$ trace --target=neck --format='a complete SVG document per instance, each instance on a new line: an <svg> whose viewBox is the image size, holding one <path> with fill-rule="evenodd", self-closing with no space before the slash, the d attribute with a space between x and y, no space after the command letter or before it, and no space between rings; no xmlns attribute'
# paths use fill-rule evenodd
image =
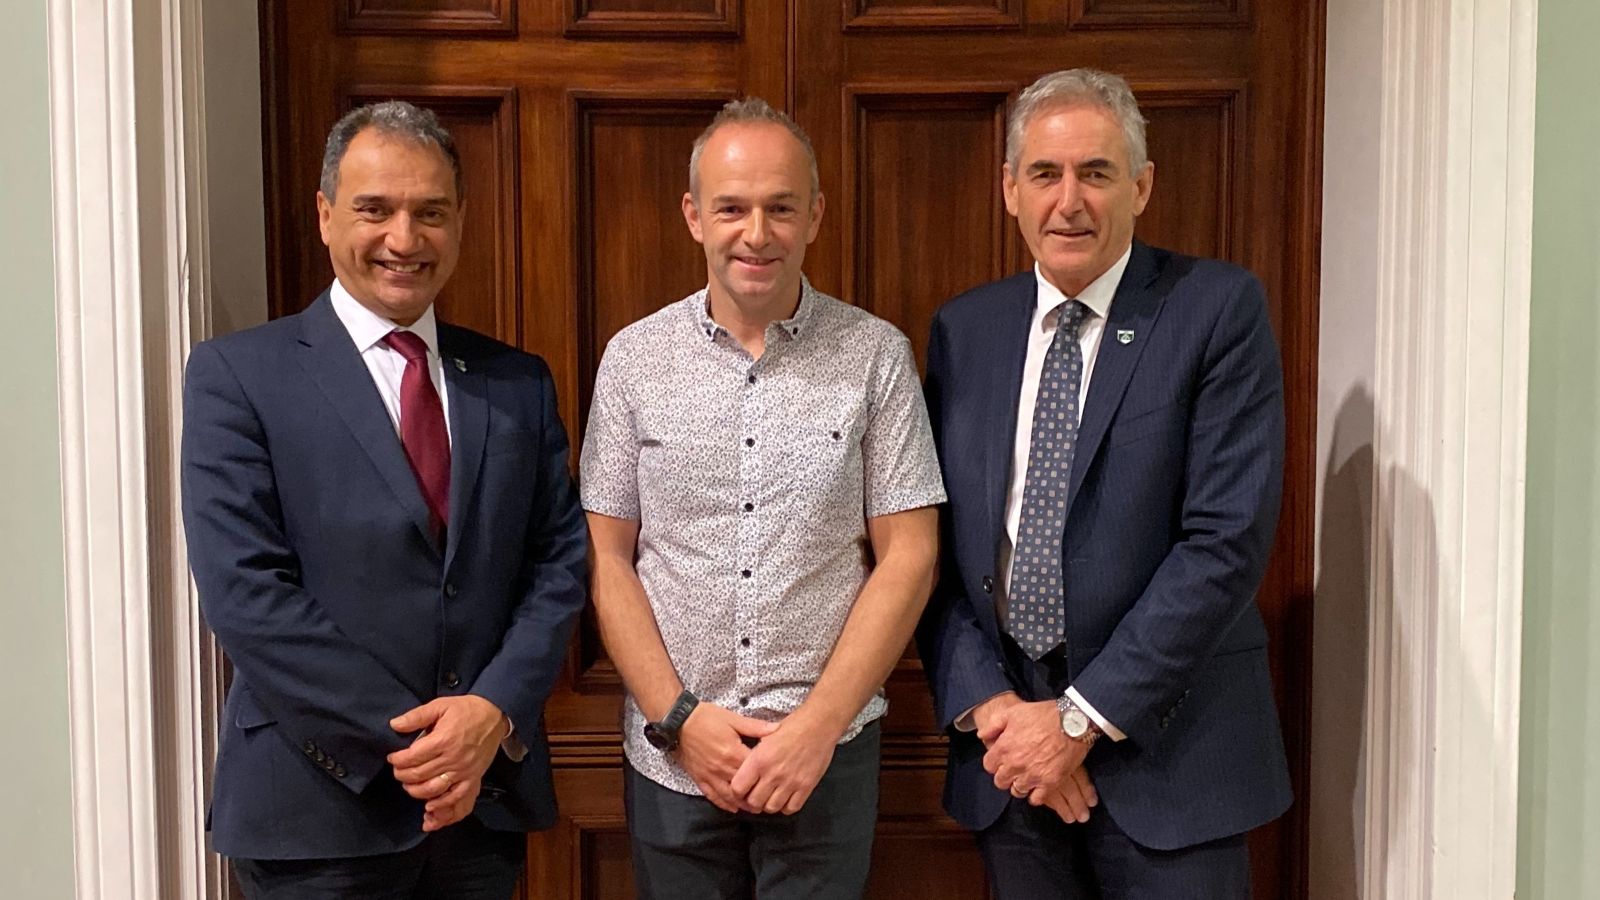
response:
<svg viewBox="0 0 1600 900"><path fill-rule="evenodd" d="M753 357L759 358L764 350L766 330L771 323L790 318L797 312L802 290L799 284L773 292L770 296L753 298L736 296L723 290L713 278L708 285L709 314L716 323L727 330Z"/></svg>

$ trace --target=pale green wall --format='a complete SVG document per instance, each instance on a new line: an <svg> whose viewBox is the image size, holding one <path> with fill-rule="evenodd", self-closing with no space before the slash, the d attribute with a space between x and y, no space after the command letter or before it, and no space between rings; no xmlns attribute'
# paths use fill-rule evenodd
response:
<svg viewBox="0 0 1600 900"><path fill-rule="evenodd" d="M5 754L0 777L0 896L12 900L55 900L73 895L71 810L55 346L45 3L10 3L0 35L0 113L5 122L0 143L0 266L4 287L0 297L3 346L0 355L0 559L4 587L0 599L0 733Z"/></svg>
<svg viewBox="0 0 1600 900"><path fill-rule="evenodd" d="M1600 897L1600 610L1594 609L1600 594L1600 52L1600 4L1592 0L1540 0L1539 12L1534 241L1529 412L1525 602L1518 892L1519 900L1563 900Z"/></svg>

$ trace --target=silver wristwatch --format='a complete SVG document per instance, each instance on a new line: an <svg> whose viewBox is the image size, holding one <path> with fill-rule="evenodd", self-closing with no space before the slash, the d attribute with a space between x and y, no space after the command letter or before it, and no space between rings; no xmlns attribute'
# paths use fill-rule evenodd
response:
<svg viewBox="0 0 1600 900"><path fill-rule="evenodd" d="M1101 734L1100 730L1086 712L1067 696L1063 695L1056 700L1062 730L1072 740L1092 746Z"/></svg>

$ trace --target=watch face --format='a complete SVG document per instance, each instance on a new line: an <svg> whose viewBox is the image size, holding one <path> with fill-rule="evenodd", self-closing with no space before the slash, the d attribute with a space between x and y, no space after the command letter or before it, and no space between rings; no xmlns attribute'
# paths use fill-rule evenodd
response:
<svg viewBox="0 0 1600 900"><path fill-rule="evenodd" d="M665 751L673 750L675 742L652 723L644 726L643 733L647 741L655 748Z"/></svg>
<svg viewBox="0 0 1600 900"><path fill-rule="evenodd" d="M1087 715L1080 709L1074 707L1069 709L1062 714L1062 729L1070 737L1076 738L1081 737L1089 731L1089 721Z"/></svg>

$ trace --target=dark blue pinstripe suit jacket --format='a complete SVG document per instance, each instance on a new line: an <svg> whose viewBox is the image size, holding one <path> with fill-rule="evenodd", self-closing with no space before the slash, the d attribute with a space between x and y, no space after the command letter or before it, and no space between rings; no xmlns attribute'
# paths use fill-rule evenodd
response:
<svg viewBox="0 0 1600 900"><path fill-rule="evenodd" d="M1270 679L1264 625L1254 600L1272 546L1282 487L1284 420L1281 367L1261 285L1249 272L1226 263L1181 256L1137 243L1117 291L1090 382L1069 489L1069 507L1062 548L1070 682L1129 739L1098 742L1087 762L1106 811L1138 844L1157 849L1179 848L1238 833L1277 818L1292 800ZM1035 276L1029 271L967 292L942 306L931 325L926 394L950 502L943 518L943 564L938 587L917 633L939 720L951 737L945 800L948 811L967 828L980 829L995 821L1008 799L982 768L983 747L975 736L950 727L956 716L989 696L1023 685L1003 660L993 598L1026 340L1036 296Z"/></svg>

